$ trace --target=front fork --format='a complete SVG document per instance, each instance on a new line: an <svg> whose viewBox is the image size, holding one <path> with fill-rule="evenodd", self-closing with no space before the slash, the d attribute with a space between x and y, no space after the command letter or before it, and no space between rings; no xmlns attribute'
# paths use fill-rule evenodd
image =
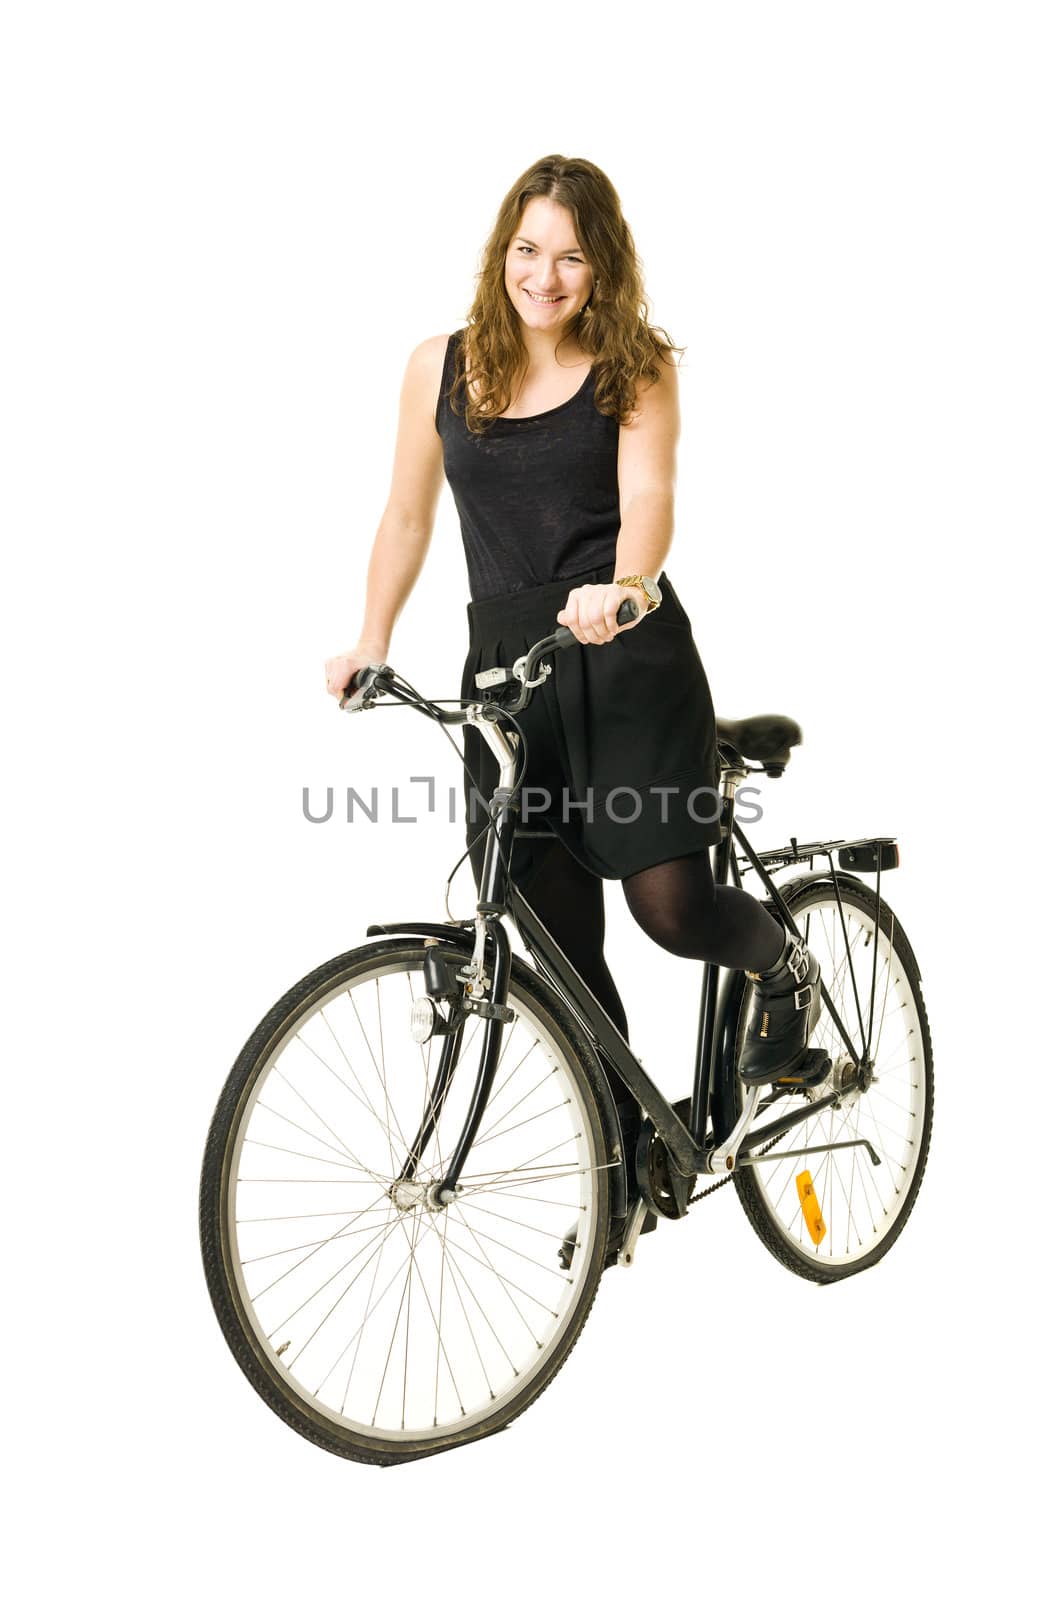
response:
<svg viewBox="0 0 1058 1600"><path fill-rule="evenodd" d="M475 724L500 764L499 782L489 805L491 825L487 834L475 920L475 941L471 959L452 975L453 985L447 987L451 1013L444 1027L444 1046L424 1119L410 1147L399 1181L411 1183L424 1154L449 1090L460 1052L467 1016L482 1015L486 1022L476 1081L463 1127L443 1177L432 1188L433 1204L446 1205L456 1198L456 1186L482 1120L492 1089L501 1048L503 1026L515 1020L515 1012L506 1004L511 970L511 952L508 932L500 917L507 906L505 877L509 868L514 821L512 808L518 735L501 730L484 708L474 708L468 720ZM447 992L443 977L438 977L433 989L440 993Z"/></svg>
<svg viewBox="0 0 1058 1600"><path fill-rule="evenodd" d="M493 1085L502 1043L503 1026L516 1020L514 1011L506 1005L511 966L511 951L507 929L498 918L478 918L484 925L484 950L480 961L476 952L467 964L455 970L442 960L437 960L433 972L447 975L450 1016L436 1031L443 1033L443 1048L420 1127L410 1146L397 1183L412 1183L434 1131L451 1086L462 1045L466 1021L471 1014L485 1017L486 1021L476 1081L464 1123L442 1179L431 1187L435 1204L446 1205L456 1198L456 1185L479 1128ZM439 983L431 981L432 951L428 948L426 959L427 986L432 997L445 995L443 975ZM487 983L489 998L484 997Z"/></svg>

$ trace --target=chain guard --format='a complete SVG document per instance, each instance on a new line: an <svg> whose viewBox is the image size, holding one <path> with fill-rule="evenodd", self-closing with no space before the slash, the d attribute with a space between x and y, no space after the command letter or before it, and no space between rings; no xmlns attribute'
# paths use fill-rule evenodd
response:
<svg viewBox="0 0 1058 1600"><path fill-rule="evenodd" d="M677 1171L671 1161L667 1147L651 1122L647 1118L641 1125L636 1150L636 1176L639 1190L649 1209L657 1215L675 1221L686 1214L696 1181L696 1174L685 1176ZM687 1098L673 1103L673 1109L685 1124L690 1116L691 1100Z"/></svg>

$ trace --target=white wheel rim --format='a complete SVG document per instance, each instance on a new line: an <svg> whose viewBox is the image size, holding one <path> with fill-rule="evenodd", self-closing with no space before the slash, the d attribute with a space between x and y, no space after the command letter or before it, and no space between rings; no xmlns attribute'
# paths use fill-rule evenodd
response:
<svg viewBox="0 0 1058 1600"><path fill-rule="evenodd" d="M908 1199L921 1152L927 1106L926 1067L918 1009L904 968L883 927L878 936L877 969L873 968L874 918L858 901L843 899L842 908L849 940L846 951L839 908L833 898L804 907L794 918L820 962L822 979L855 1046L861 1046L859 1015L865 1030L870 1022L871 979L875 969L875 993L870 1055L876 1077L864 1093L850 1096L792 1129L770 1152L790 1151L789 1157L760 1163L751 1169L759 1194L786 1243L806 1259L823 1266L846 1267L868 1256L897 1225ZM798 1194L796 1177L808 1170L827 1231L818 1245L814 1242ZM826 1050L833 1062L848 1061L848 1051L825 1004L810 1044ZM821 1154L806 1154L807 1147L867 1139L881 1160L876 1168L863 1144ZM833 1089L835 1072L810 1095L817 1100ZM783 1109L799 1103L795 1096L782 1104Z"/></svg>
<svg viewBox="0 0 1058 1600"><path fill-rule="evenodd" d="M262 1352L297 1398L331 1424L362 1436L399 1441L437 1440L490 1417L532 1383L580 1302L597 1212L600 1171L594 1166L586 1105L546 1019L512 996L517 1021L506 1028L492 1093L462 1177L460 1199L438 1212L418 1203L402 1211L387 1192L424 1112L443 1041L414 1042L407 1021L413 1001L425 993L421 966L400 957L329 990L277 1040L250 1093L234 1139L226 1199L231 1280ZM476 1076L483 1022L469 1021L450 1093L426 1153L425 1189L444 1174ZM556 1254L564 1233L576 1224L579 1235L570 1270L562 1270Z"/></svg>

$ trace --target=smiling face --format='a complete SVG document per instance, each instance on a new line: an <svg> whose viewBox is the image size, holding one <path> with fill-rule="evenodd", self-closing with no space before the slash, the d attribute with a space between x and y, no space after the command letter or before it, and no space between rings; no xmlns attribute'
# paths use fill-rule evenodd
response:
<svg viewBox="0 0 1058 1600"><path fill-rule="evenodd" d="M507 250L505 266L505 288L519 316L529 329L544 331L567 330L591 296L593 279L591 269L577 239L572 215L568 209L539 195L528 203Z"/></svg>

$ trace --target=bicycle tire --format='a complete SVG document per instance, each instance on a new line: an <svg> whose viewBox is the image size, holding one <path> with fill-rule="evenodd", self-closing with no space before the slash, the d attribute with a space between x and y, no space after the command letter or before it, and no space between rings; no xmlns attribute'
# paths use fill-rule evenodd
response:
<svg viewBox="0 0 1058 1600"><path fill-rule="evenodd" d="M847 1259L829 1260L819 1247L794 1236L794 1228L781 1224L776 1203L768 1194L781 1163L753 1165L735 1171L733 1181L743 1210L761 1241L776 1259L789 1270L817 1284L828 1284L875 1266L887 1254L903 1230L919 1194L931 1142L934 1093L932 1045L918 965L906 934L884 899L878 914L883 937L893 953L906 1004L913 1006L913 1021L906 1037L916 1036L911 1098L906 1108L912 1153L910 1169L895 1191L893 1212L884 1211L884 1227L876 1243L859 1249ZM731 1027L716 1104L721 1138L733 1127L742 1105L742 1089L734 1067L748 1009L748 984L731 995L738 1014ZM814 874L776 886L804 932L806 912L821 912L828 905L833 916L837 906L830 874ZM837 875L843 906L868 922L875 917L875 892L856 877ZM801 1163L796 1146L827 1142L814 1118L787 1135L789 1174ZM811 1043L818 1045L832 1022L825 1007ZM843 1102L827 1115L833 1138L835 1115L844 1111L846 1124L855 1105ZM821 1099L835 1084L834 1070L827 1081L808 1092L808 1098ZM812 1156L808 1168L833 1161L836 1170L844 1156L834 1152L824 1157ZM860 1129L858 1115L855 1130L868 1133L877 1143L882 1125ZM787 1104L769 1109L768 1117L796 1105L796 1096L790 1096ZM852 1177L845 1197L850 1214L856 1191ZM870 1170L865 1164L859 1175L865 1190ZM869 1104L873 1083L861 1097ZM830 978L824 969L822 978L830 990ZM858 1150L855 1159L869 1159Z"/></svg>
<svg viewBox="0 0 1058 1600"><path fill-rule="evenodd" d="M201 1249L208 1289L221 1329L237 1363L258 1394L287 1425L319 1447L350 1460L384 1466L422 1458L487 1436L506 1427L544 1392L568 1358L594 1302L604 1264L610 1218L609 1173L615 1152L608 1151L600 1099L607 1092L593 1053L557 997L518 957L513 962L508 1002L526 1029L539 1035L576 1092L575 1112L581 1116L590 1154L588 1183L593 1202L578 1235L579 1273L555 1333L527 1377L501 1404L461 1425L444 1426L425 1439L419 1429L383 1438L361 1422L347 1424L318 1402L283 1367L249 1301L240 1254L234 1196L246 1144L245 1129L261 1101L260 1088L302 1025L352 986L398 971L421 972L425 942L420 936L366 945L339 955L303 977L268 1012L246 1042L228 1076L212 1118L202 1164L199 1207ZM464 964L468 952L453 945L444 955ZM438 1368L443 1344L444 1304L437 1328ZM464 1170L470 1172L482 1133L481 1129ZM408 1384L407 1351L403 1381ZM477 1051L470 1062L476 1075ZM504 1030L514 1036L517 1025Z"/></svg>

